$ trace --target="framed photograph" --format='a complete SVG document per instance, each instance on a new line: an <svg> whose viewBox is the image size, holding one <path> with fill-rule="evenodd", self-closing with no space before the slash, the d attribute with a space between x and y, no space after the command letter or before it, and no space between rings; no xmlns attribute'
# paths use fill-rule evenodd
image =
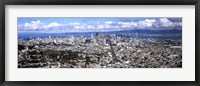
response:
<svg viewBox="0 0 200 86"><path fill-rule="evenodd" d="M139 86L153 86L157 85L168 86L199 86L199 56L198 52L199 46L199 39L200 4L199 0L116 0L47 0L34 1L20 0L9 0L7 1L1 1L1 23L0 36L1 46L0 58L1 84L3 86L30 86L34 85L45 86L49 85L56 86L60 86L71 85L75 86L88 85L108 86L112 85L121 86L130 86L134 85Z"/></svg>

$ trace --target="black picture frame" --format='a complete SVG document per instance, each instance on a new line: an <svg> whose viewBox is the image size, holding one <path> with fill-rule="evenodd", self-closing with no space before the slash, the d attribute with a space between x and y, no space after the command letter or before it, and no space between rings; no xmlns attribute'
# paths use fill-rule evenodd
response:
<svg viewBox="0 0 200 86"><path fill-rule="evenodd" d="M199 64L200 60L199 53L199 40L200 18L200 0L1 0L0 3L1 3L0 8L0 27L0 56L0 84L3 86L96 86L145 86L199 86ZM89 81L86 82L82 81L55 81L51 82L47 81L5 81L5 38L5 16L6 18L5 11L5 6L7 5L195 5L195 81L117 81ZM183 77L186 78L188 77Z"/></svg>

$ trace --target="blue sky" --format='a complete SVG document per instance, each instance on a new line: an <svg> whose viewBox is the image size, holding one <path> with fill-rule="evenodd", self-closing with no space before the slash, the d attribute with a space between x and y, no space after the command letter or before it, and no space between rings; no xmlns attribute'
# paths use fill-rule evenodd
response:
<svg viewBox="0 0 200 86"><path fill-rule="evenodd" d="M78 18L80 17L74 18L66 18L68 17L62 18L55 18L35 17L19 17L18 20L18 31L25 31L23 32L30 31L49 32L94 32L100 32L111 31L126 30L139 29L158 30L163 30L178 29L182 29L182 18L129 18L125 17L113 18Z"/></svg>

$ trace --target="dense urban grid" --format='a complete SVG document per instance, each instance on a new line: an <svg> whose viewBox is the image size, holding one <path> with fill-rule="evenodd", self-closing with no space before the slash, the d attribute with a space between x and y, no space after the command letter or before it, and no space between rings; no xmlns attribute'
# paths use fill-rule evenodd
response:
<svg viewBox="0 0 200 86"><path fill-rule="evenodd" d="M96 33L94 36L88 37L73 37L73 36L62 38L57 37L41 38L18 39L18 68L182 68L182 40L158 39L144 39L136 37L129 37L117 35L116 34L106 35Z"/></svg>

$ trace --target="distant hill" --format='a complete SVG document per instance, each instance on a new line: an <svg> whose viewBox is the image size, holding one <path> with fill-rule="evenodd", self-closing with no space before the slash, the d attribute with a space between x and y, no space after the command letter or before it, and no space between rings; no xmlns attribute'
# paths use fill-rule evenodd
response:
<svg viewBox="0 0 200 86"><path fill-rule="evenodd" d="M60 38L73 36L76 37L82 37L80 36L89 37L94 36L98 33L98 34L102 34L107 35L114 34L122 36L132 37L136 37L136 36L140 38L153 38L170 39L182 39L182 30L122 30L120 31L101 32L77 32L60 33L28 33L22 32L24 33L18 33L18 37L19 39L23 38L27 39L28 38L43 38L56 37L60 37ZM149 35L153 34L152 35L152 36ZM167 35L164 34L169 34ZM154 34L156 35L153 35ZM169 35L170 34L172 35Z"/></svg>
<svg viewBox="0 0 200 86"><path fill-rule="evenodd" d="M174 30L143 30L145 29L141 30L138 29L134 30L125 30L117 31L103 32L94 32L97 33L110 33L114 34L121 33L136 33L141 34L139 33L148 34L182 34L182 30L172 29Z"/></svg>

